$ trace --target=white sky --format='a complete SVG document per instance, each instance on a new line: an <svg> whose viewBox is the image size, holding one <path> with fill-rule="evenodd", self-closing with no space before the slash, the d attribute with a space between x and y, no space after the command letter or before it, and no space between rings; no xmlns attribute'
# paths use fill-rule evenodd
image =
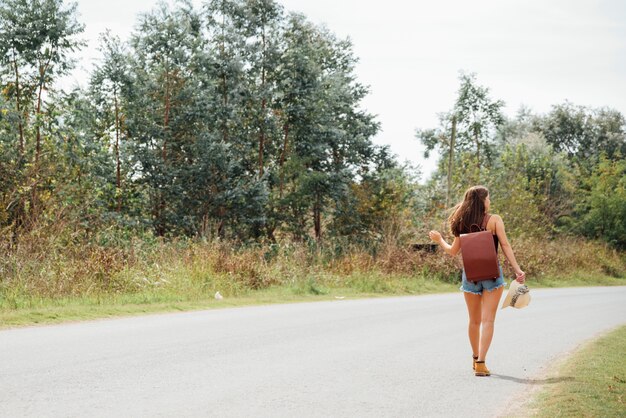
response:
<svg viewBox="0 0 626 418"><path fill-rule="evenodd" d="M437 113L451 108L455 98L460 70L477 73L479 83L490 88L492 98L506 101L505 113L513 116L522 103L537 112L547 112L551 105L568 100L576 104L596 107L609 106L626 114L626 1L562 0L448 0L426 1L392 0L378 1L356 0L279 0L287 10L301 12L315 23L324 24L339 36L352 38L356 57L361 58L356 70L359 81L371 86L371 94L364 100L363 107L378 117L383 129L375 139L376 143L389 145L400 158L420 165L426 176L434 169L434 161L424 161L418 141L414 139L415 129L437 126ZM87 71L99 55L96 49L99 34L108 28L123 39L127 38L136 23L138 13L148 11L156 5L157 0L78 0L79 18L87 26L83 37L90 43L81 53L80 63L73 75L74 82L84 85ZM198 6L202 0L193 0Z"/></svg>

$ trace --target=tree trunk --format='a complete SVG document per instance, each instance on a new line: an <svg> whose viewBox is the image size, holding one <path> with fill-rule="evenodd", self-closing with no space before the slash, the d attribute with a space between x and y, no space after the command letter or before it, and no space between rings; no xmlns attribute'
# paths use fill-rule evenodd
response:
<svg viewBox="0 0 626 418"><path fill-rule="evenodd" d="M208 227L209 217L208 213L205 212L202 217L201 225L200 230L200 236L204 238L208 238Z"/></svg>
<svg viewBox="0 0 626 418"><path fill-rule="evenodd" d="M38 203L39 163L41 151L41 128L42 102L42 94L45 83L45 76L49 67L53 53L51 53L50 56L45 64L39 63L39 79L37 103L35 116L36 122L36 144L34 168L34 180L31 189L31 216L34 220L37 217Z"/></svg>
<svg viewBox="0 0 626 418"><path fill-rule="evenodd" d="M164 104L163 127L163 143L161 151L163 170L167 170L166 165L168 157L167 152L167 144L170 108L171 105L170 100L169 72L166 68L165 77L165 91ZM164 216L166 205L163 191L165 186L164 184L158 184L156 205L157 207L156 214L158 227L156 232L160 236L164 236L166 227Z"/></svg>
<svg viewBox="0 0 626 418"><path fill-rule="evenodd" d="M227 90L227 79L226 74L224 71L222 74L222 96L224 111L225 114L228 103ZM222 9L222 39L220 47L221 58L225 60L225 23L224 12ZM228 137L228 121L225 115L222 121L222 127L223 141L227 143Z"/></svg>
<svg viewBox="0 0 626 418"><path fill-rule="evenodd" d="M115 117L115 123L116 141L115 145L116 161L116 176L117 198L117 206L116 210L118 213L121 212L122 197L121 182L121 174L120 151L120 128L119 109L117 95L117 91L115 87L114 90Z"/></svg>
<svg viewBox="0 0 626 418"><path fill-rule="evenodd" d="M226 75L224 72L222 75L223 97L224 114L225 112L226 114L226 109L228 104L227 93L227 87L226 85L227 81ZM223 141L226 142L228 141L228 121L226 116L225 115L222 121L222 127Z"/></svg>
<svg viewBox="0 0 626 418"><path fill-rule="evenodd" d="M41 148L41 138L40 121L36 120L36 143L35 162L35 166L37 170L40 156ZM42 101L41 97L43 88L43 85L40 85L39 88L37 101L36 114L36 119L39 119L41 112L41 107Z"/></svg>
<svg viewBox="0 0 626 418"><path fill-rule="evenodd" d="M315 238L319 242L321 239L322 234L321 225L321 204L319 195L317 195L315 203L313 207L314 227Z"/></svg>
<svg viewBox="0 0 626 418"><path fill-rule="evenodd" d="M265 137L265 132L264 128L265 120L264 114L265 115L266 100L265 97L262 101L261 112L261 129L259 141L259 178L263 177L264 169L264 164L263 159L264 155Z"/></svg>
<svg viewBox="0 0 626 418"><path fill-rule="evenodd" d="M43 69L40 65L40 80L37 99L37 103L35 116L36 124L36 144L34 166L34 170L33 174L34 178L31 189L31 217L37 218L38 200L39 166L40 167L39 163L41 151L41 129L40 122L42 111L42 93L44 85L44 81L43 81L47 67L47 65Z"/></svg>
<svg viewBox="0 0 626 418"><path fill-rule="evenodd" d="M165 96L164 100L165 100L164 104L165 108L164 111L163 130L164 138L162 148L162 159L165 164L167 157L167 134L169 123L170 105L171 107L170 100L169 77L169 73L166 69L165 80Z"/></svg>
<svg viewBox="0 0 626 418"><path fill-rule="evenodd" d="M16 98L16 109L18 116L18 129L19 133L18 146L19 159L17 167L18 175L22 173L22 169L24 164L25 152L25 147L23 123L23 117L21 105L21 88L19 76L19 71L15 55L13 55L13 63L15 76ZM12 237L12 246L17 247L19 240L20 229L24 221L25 213L25 203L21 192L19 194L17 206L15 212Z"/></svg>
<svg viewBox="0 0 626 418"><path fill-rule="evenodd" d="M225 236L225 221L226 209L222 206L221 205L218 209L218 215L219 221L217 227L217 234L220 239L223 239Z"/></svg>
<svg viewBox="0 0 626 418"><path fill-rule="evenodd" d="M477 173L478 177L475 181L479 181L480 177L480 168L481 170L480 163L480 145L478 135L478 128L474 127L474 137L476 144L477 149L476 154Z"/></svg>
<svg viewBox="0 0 626 418"><path fill-rule="evenodd" d="M22 118L23 117L21 107L21 89L19 77L19 72L18 68L17 61L14 54L13 58L13 62L15 75L16 97L16 109L19 116L18 122L19 138L19 147L20 165L20 169L23 161L25 150L24 136Z"/></svg>
<svg viewBox="0 0 626 418"><path fill-rule="evenodd" d="M279 164L280 175L279 186L279 197L281 198L283 197L284 177L284 164L288 147L288 139L289 127L286 122L283 127L284 133L283 148L281 152Z"/></svg>
<svg viewBox="0 0 626 418"><path fill-rule="evenodd" d="M39 62L39 75L40 75L38 96L36 112L36 119L40 118L41 112L42 100L41 96L45 83L45 77L48 68L50 64L51 58L53 54L51 53L49 58L47 62L43 66ZM41 138L40 121L38 120L36 122L36 146L35 163L36 169L38 172L38 165L41 149Z"/></svg>
<svg viewBox="0 0 626 418"><path fill-rule="evenodd" d="M260 128L259 149L259 178L263 177L264 167L263 158L264 154L265 138L265 110L266 106L265 89L265 49L266 45L265 32L265 27L263 27L262 38L262 63L261 86L261 93L263 97L261 105L261 124Z"/></svg>
<svg viewBox="0 0 626 418"><path fill-rule="evenodd" d="M450 208L451 191L453 167L453 158L455 142L456 132L456 125L457 121L456 119L456 115L454 115L452 121L452 129L450 141L449 156L447 178L447 183L446 204L446 208Z"/></svg>

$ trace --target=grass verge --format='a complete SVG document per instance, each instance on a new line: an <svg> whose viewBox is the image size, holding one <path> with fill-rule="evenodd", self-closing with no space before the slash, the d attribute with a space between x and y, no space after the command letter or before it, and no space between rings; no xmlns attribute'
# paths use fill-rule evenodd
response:
<svg viewBox="0 0 626 418"><path fill-rule="evenodd" d="M297 280L287 285L275 286L264 289L244 291L216 300L213 294L193 292L183 293L166 289L154 289L137 293L116 295L84 296L61 298L36 298L20 299L9 304L0 300L0 329L23 326L50 324L64 322L158 313L223 308L267 304L339 300L374 297L442 293L455 291L459 286L438 280L430 280L400 276L393 276L384 279L375 275L354 274L341 279L341 286L333 286L333 278Z"/></svg>
<svg viewBox="0 0 626 418"><path fill-rule="evenodd" d="M590 274L582 272L575 272L566 276L561 275L547 276L538 278L530 277L527 282L531 288L548 288L571 287L604 286L622 286L626 285L626 278L621 278L599 274Z"/></svg>
<svg viewBox="0 0 626 418"><path fill-rule="evenodd" d="M146 314L269 304L335 300L376 297L441 293L458 291L459 283L405 275L356 272L348 275L323 275L302 277L285 283L258 290L243 290L224 294L223 300L215 300L213 292L220 287L210 288L182 286L152 288L133 293L108 294L66 297L40 297L19 295L10 298L0 295L0 328L6 328ZM580 274L567 278L545 278L527 281L531 287L553 287L626 285L626 280L599 275L593 276Z"/></svg>
<svg viewBox="0 0 626 418"><path fill-rule="evenodd" d="M540 392L530 401L526 416L551 417L626 417L626 363L623 358L626 350L626 326L622 326L608 334L586 345L565 361L558 372L558 377L568 377Z"/></svg>

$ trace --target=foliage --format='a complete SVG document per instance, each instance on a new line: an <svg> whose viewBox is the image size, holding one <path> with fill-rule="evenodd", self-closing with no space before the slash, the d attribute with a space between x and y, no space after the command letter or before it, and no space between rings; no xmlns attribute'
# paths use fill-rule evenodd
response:
<svg viewBox="0 0 626 418"><path fill-rule="evenodd" d="M56 197L60 182L56 177L63 169L57 162L64 157L61 152L64 138L56 134L60 116L50 101L55 99L54 82L69 72L74 64L70 54L81 46L82 42L76 37L85 29L76 19L76 3L64 5L62 0L7 0L0 3L0 82L3 98L2 103L3 123L0 141L9 154L2 160L3 170L14 174L3 178L1 201L7 209L0 218L3 226L12 226L13 240L17 242L21 227L31 228L39 218L49 216L46 212Z"/></svg>
<svg viewBox="0 0 626 418"><path fill-rule="evenodd" d="M496 119L484 147L491 149L491 157L478 167L472 151L451 140L451 121L453 116L460 120L457 110L442 114L440 127L418 131L418 138L425 144L427 153L437 148L440 152L438 169L423 189L426 193L425 215L439 211L461 198L464 189L478 183L486 185L492 193L493 211L503 216L509 232L514 236L556 237L560 234L581 234L591 238L604 240L617 248L623 248L623 188L622 149L626 146L625 119L619 112L606 108L592 109L567 103L555 106L547 115L534 114L530 109L522 107L514 118ZM468 131L457 122L457 137L461 143ZM460 92L481 89L474 86L469 88L467 79L462 79ZM454 152L445 149L453 143L455 147ZM491 109L497 110L497 100ZM459 107L459 98L454 108Z"/></svg>
<svg viewBox="0 0 626 418"><path fill-rule="evenodd" d="M616 160L611 160L604 156L600 156L600 161L587 182L590 190L576 210L580 215L578 227L583 234L591 238L598 238L606 241L616 247L622 249L626 249L626 161L618 155Z"/></svg>
<svg viewBox="0 0 626 418"><path fill-rule="evenodd" d="M65 6L61 0L30 2L14 0L3 3L3 65L2 126L2 172L16 172L3 180L1 225L13 229L16 245L20 233L62 215L68 206L81 224L75 225L87 234L116 222L140 230L150 224L157 236L195 236L258 240L284 236L302 240L311 235L319 241L326 225L338 225L339 201L349 202L363 172L373 181L379 173L370 169L378 158L392 159L371 142L379 123L359 106L369 89L355 81L352 43L308 22L303 15L285 15L277 1L212 0L199 11L188 0L171 7L164 3L142 16L128 43L107 32L101 37L102 58L93 69L88 89L42 96L42 90L50 91L54 81L72 67L68 54L82 45L74 38L83 28L76 20L76 5ZM26 26L39 36L21 31Z"/></svg>
<svg viewBox="0 0 626 418"><path fill-rule="evenodd" d="M230 241L212 242L182 238L166 240L156 237L149 228L142 235L135 232L130 237L124 229L103 229L93 236L85 238L68 227L69 219L57 222L53 230L46 228L33 230L23 236L20 246L0 260L0 308L10 308L10 303L23 304L15 307L27 307L41 299L57 299L77 297L106 298L150 292L183 298L206 298L219 290L227 297L241 296L250 291L307 282L313 278L314 284L327 288L352 287L352 282L361 291L406 293L415 291L415 280L420 280L425 285L442 282L455 283L459 278L459 260L412 249L403 243L390 240L375 242L351 243L336 239L323 247L291 242L236 246ZM520 263L524 266L532 283L552 285L551 278L581 274L588 279L608 276L616 278L605 284L619 284L626 274L626 261L606 245L571 237L547 241L542 238L524 237L513 241ZM404 277L409 289L402 289L390 284L394 277Z"/></svg>
<svg viewBox="0 0 626 418"><path fill-rule="evenodd" d="M456 153L471 152L475 155L476 160L475 164L484 165L493 160L494 151L492 146L494 130L504 122L504 117L501 110L505 103L500 100L492 100L489 96L489 89L477 84L475 74L469 74L461 73L459 78L460 84L456 100L453 107L450 111L439 114L440 126L435 129L417 130L417 137L425 145L425 158L434 150L438 149L443 155L447 155L449 146L453 146ZM454 143L450 142L453 116L456 118L456 138Z"/></svg>
<svg viewBox="0 0 626 418"><path fill-rule="evenodd" d="M447 180L445 205L450 206L452 197L457 195L467 188L462 184L467 182L474 184L480 182L482 169L490 167L494 163L496 149L493 138L495 130L505 121L501 109L505 104L500 100L493 101L489 96L489 89L477 84L475 74L460 73L460 85L455 103L451 110L439 114L440 124L438 128L433 129L417 130L416 137L421 141L425 148L424 156L428 159L429 153L436 149L440 152L440 172L444 172L444 162L446 166Z"/></svg>
<svg viewBox="0 0 626 418"><path fill-rule="evenodd" d="M541 133L557 152L563 151L578 164L588 167L596 163L603 152L608 158L615 159L618 155L626 155L626 132L625 127L626 121L621 113L608 108L590 109L566 102L552 107L551 112L544 116L536 119L533 124L533 130Z"/></svg>
<svg viewBox="0 0 626 418"><path fill-rule="evenodd" d="M351 192L342 199L336 202L337 212L333 220L332 230L336 236L346 237L355 242L366 243L389 241L398 244L407 244L408 239L413 239L414 212L418 203L417 199L418 179L419 174L416 168L388 163L387 156L383 155L379 163L386 166L379 167L371 174L364 174L360 182L351 185Z"/></svg>
<svg viewBox="0 0 626 418"><path fill-rule="evenodd" d="M493 130L503 122L504 118L501 112L504 102L500 100L493 101L489 96L489 88L477 85L475 74L461 74L460 79L461 83L455 107L455 112L458 116L458 145L461 150L472 150L476 157L476 164L479 168L493 160L494 151L491 145L493 134Z"/></svg>
<svg viewBox="0 0 626 418"><path fill-rule="evenodd" d="M537 275L578 270L618 277L623 274L623 258L610 248L624 249L626 120L615 109L591 109L567 103L556 106L544 116L523 108L514 119L502 116L503 101L492 98L488 88L478 84L475 74L461 74L457 97L436 128L417 131L427 153L439 152L438 170L420 185L419 169L398 163L388 148L373 144L381 124L361 105L369 90L357 80L352 43L294 13L287 14L275 0L209 0L199 9L189 0L161 4L141 16L128 42L108 32L101 36L101 58L92 71L89 86L62 92L54 87L73 66L72 54L82 46L75 4L56 0L5 0L0 5L0 246L7 256L0 261L0 291L17 301L29 295L45 298L132 294L166 280L206 293L216 283L233 293L285 284L296 276L299 291L324 293L338 281L365 291L393 291L414 289L406 277L434 277L451 282L458 278L458 262L411 249L410 244L423 243L430 228L441 229L447 211L467 187L481 182L491 189L494 211L502 215L527 272ZM581 258L577 249L602 255L597 259ZM399 282L384 279L387 274L404 276ZM580 236L606 241L612 248Z"/></svg>

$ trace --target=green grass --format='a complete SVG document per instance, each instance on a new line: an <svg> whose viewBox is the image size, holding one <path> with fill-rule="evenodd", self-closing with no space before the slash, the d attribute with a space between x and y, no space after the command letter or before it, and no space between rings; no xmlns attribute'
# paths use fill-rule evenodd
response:
<svg viewBox="0 0 626 418"><path fill-rule="evenodd" d="M343 276L322 273L305 276L261 290L241 289L234 291L219 286L219 282L209 288L189 285L187 280L173 281L170 287L154 288L133 293L91 295L59 298L38 298L21 293L17 295L0 294L0 328L4 328L146 314L268 304L334 300L373 297L441 293L458 291L459 283L452 283L436 279L395 274L386 275L378 272L365 273L356 272ZM626 285L626 280L602 276L592 276L581 274L566 278L542 278L538 280L529 279L530 287L558 287L603 285ZM213 296L216 289L221 290L225 298L217 301Z"/></svg>
<svg viewBox="0 0 626 418"><path fill-rule="evenodd" d="M458 289L457 285L436 280L399 276L382 277L376 274L363 274L359 273L340 278L334 276L310 277L280 286L273 286L266 289L241 291L230 296L226 294L222 300L215 300L213 291L201 293L194 289L178 289L169 290L165 288L141 292L116 295L82 296L67 298L39 298L20 296L14 296L9 300L0 297L0 328L4 328L136 315L151 313L171 312L281 303L340 300L358 298L452 292Z"/></svg>
<svg viewBox="0 0 626 418"><path fill-rule="evenodd" d="M583 272L575 272L565 276L553 276L531 277L528 278L528 283L530 287L538 288L576 287L595 286L622 286L626 285L626 277L618 277L596 274L591 274Z"/></svg>
<svg viewBox="0 0 626 418"><path fill-rule="evenodd" d="M539 393L534 399L530 401L526 416L549 417L626 417L626 362L623 357L626 352L626 326L622 326L616 330L588 344L567 359L559 369L557 378L558 382Z"/></svg>

